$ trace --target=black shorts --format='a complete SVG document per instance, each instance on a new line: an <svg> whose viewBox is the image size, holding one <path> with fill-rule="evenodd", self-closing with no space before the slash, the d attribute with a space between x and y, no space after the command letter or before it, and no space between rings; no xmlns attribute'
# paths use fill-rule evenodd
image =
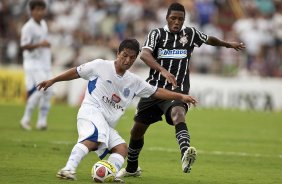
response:
<svg viewBox="0 0 282 184"><path fill-rule="evenodd" d="M181 101L175 100L162 100L151 97L149 98L141 98L137 106L137 111L134 118L135 121L141 123L148 125L149 125L162 120L162 115L165 115L167 123L171 125L173 125L173 123L170 114L172 107L178 106L183 107L186 111L187 113L188 109L188 105L185 103Z"/></svg>

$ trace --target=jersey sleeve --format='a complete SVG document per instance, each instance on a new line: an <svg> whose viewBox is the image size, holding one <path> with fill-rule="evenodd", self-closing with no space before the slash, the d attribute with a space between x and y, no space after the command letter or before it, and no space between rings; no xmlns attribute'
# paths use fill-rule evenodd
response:
<svg viewBox="0 0 282 184"><path fill-rule="evenodd" d="M23 46L27 45L32 43L32 35L33 33L29 26L24 26L21 31L21 38L20 45Z"/></svg>
<svg viewBox="0 0 282 184"><path fill-rule="evenodd" d="M155 93L157 89L157 86L153 86L148 83L144 80L140 79L142 78L137 77L138 88L136 92L136 96L140 97L144 97L145 98L149 97Z"/></svg>
<svg viewBox="0 0 282 184"><path fill-rule="evenodd" d="M150 31L145 42L143 47L141 48L147 48L153 51L155 48L159 38L160 37L158 29L152 29L154 30Z"/></svg>
<svg viewBox="0 0 282 184"><path fill-rule="evenodd" d="M98 71L99 67L99 64L101 67L101 62L103 62L99 59L98 59L96 60L95 60L85 63L81 65L76 68L78 75L82 78L86 80L90 80L92 76L93 77L94 77L98 75L97 69Z"/></svg>
<svg viewBox="0 0 282 184"><path fill-rule="evenodd" d="M193 45L197 47L199 47L208 40L208 35L204 33L193 27L192 29L194 33Z"/></svg>

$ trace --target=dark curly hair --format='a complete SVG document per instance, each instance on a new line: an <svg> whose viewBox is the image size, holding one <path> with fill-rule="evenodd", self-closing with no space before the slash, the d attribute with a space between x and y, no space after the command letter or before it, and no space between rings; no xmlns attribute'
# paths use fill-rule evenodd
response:
<svg viewBox="0 0 282 184"><path fill-rule="evenodd" d="M167 19L171 13L171 11L180 11L184 12L184 17L185 15L185 9L183 5L179 3L173 3L169 6L166 17Z"/></svg>

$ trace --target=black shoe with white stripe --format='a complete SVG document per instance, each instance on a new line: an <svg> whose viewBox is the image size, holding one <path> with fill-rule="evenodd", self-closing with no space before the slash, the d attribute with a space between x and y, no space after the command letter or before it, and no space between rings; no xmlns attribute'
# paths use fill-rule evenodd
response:
<svg viewBox="0 0 282 184"><path fill-rule="evenodd" d="M182 158L182 169L184 173L190 173L192 166L196 159L197 153L196 149L193 147L189 147L184 153L183 157Z"/></svg>

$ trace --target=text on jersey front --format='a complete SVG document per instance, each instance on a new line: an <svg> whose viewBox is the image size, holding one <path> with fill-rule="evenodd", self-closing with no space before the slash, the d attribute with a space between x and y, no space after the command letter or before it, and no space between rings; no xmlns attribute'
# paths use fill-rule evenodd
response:
<svg viewBox="0 0 282 184"><path fill-rule="evenodd" d="M185 49L171 49L173 50L165 49L161 49L161 47L158 51L158 58L165 58L178 59L182 59L187 57L187 50Z"/></svg>

